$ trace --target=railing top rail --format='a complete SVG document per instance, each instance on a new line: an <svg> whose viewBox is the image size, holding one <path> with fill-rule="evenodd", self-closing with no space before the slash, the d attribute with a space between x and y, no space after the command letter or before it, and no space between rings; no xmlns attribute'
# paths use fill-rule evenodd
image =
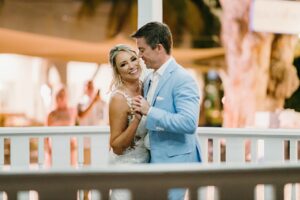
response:
<svg viewBox="0 0 300 200"><path fill-rule="evenodd" d="M46 174L91 174L95 173L100 174L136 174L134 175L143 174L170 174L187 173L225 172L233 172L240 173L238 172L265 171L272 171L273 173L276 171L284 171L295 170L300 172L300 163L290 162L284 162L286 163L278 162L266 163L250 163L246 165L235 163L217 164L213 163L199 164L201 163L177 164L140 164L130 165L126 164L114 165L103 165L95 167L86 167L78 169L74 168L61 168L57 167L46 169L26 169L21 167L19 168L12 168L10 169L4 168L0 170L0 176L11 175L16 175L29 174L33 175Z"/></svg>
<svg viewBox="0 0 300 200"><path fill-rule="evenodd" d="M43 127L10 127L0 128L0 136L4 137L7 136L11 137L12 136L30 136L34 135L38 136L49 135L49 134L54 135L74 135L72 136L80 135L83 133L88 135L92 135L97 134L97 135L102 134L106 134L110 132L110 130L109 126L73 126L49 127L45 126Z"/></svg>
<svg viewBox="0 0 300 200"><path fill-rule="evenodd" d="M282 137L295 137L300 139L300 129L279 129L259 128L225 128L205 127L200 127L197 129L197 133L200 137L202 136L206 136L208 135L212 137L240 137L240 136L252 138L250 137L269 137L273 138Z"/></svg>
<svg viewBox="0 0 300 200"><path fill-rule="evenodd" d="M80 135L83 133L88 135L88 134L92 135L97 134L106 134L110 132L109 126L77 126L55 127L49 127L45 126L43 127L10 127L0 128L0 137L23 136L32 136L34 135L39 136L50 135L48 134L55 135ZM227 128L205 127L200 127L197 129L197 133L200 137L208 135L212 137L241 137L239 136L248 137L270 137L274 138L281 137L295 137L300 138L300 129L278 129L256 128Z"/></svg>
<svg viewBox="0 0 300 200"><path fill-rule="evenodd" d="M77 189L80 188L139 188L150 188L154 191L167 187L164 189L175 187L198 187L201 185L208 185L225 186L230 188L244 185L253 186L259 184L273 184L282 185L288 183L295 183L300 181L300 164L258 165L217 165L202 165L198 164L184 165L145 165L128 165L110 166L94 168L79 169L61 169L39 170L34 171L30 170L20 170L4 171L0 172L0 189L9 188L13 186L21 190L33 189L32 185L37 191L52 188L51 186L55 185L55 188L64 188L67 184L69 188ZM245 177L248 177L245 182Z"/></svg>
<svg viewBox="0 0 300 200"><path fill-rule="evenodd" d="M0 190L5 191L17 191L36 190L41 198L49 196L54 199L73 199L78 189L93 189L101 191L101 197L112 188L127 188L132 191L134 196L138 199L166 199L166 191L171 188L190 188L192 192L197 193L199 187L204 186L215 186L222 191L221 195L222 199L241 199L244 195L253 194L254 187L258 184L269 184L273 185L277 188L289 183L295 183L300 182L300 164L291 163L287 164L273 163L275 164L251 164L247 165L229 164L224 165L214 164L200 165L202 164L167 164L118 165L93 168L73 169L61 169L27 170L15 169L3 171L0 170ZM222 198L224 196L231 198Z"/></svg>

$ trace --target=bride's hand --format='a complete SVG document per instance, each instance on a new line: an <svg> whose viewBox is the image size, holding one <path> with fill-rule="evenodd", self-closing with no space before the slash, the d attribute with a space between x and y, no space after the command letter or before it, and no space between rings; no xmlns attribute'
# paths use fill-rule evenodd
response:
<svg viewBox="0 0 300 200"><path fill-rule="evenodd" d="M132 101L132 105L134 112L141 113L143 115L147 115L148 111L149 111L150 107L149 103L141 96L137 96L135 97L134 97Z"/></svg>

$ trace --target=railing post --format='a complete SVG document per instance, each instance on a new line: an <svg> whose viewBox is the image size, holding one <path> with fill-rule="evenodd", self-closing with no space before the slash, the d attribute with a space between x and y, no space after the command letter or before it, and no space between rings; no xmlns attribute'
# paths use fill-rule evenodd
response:
<svg viewBox="0 0 300 200"><path fill-rule="evenodd" d="M16 137L11 137L10 139L11 145L10 149L11 157L11 167L20 167L29 168L29 161L30 157L29 152L30 148L29 147L29 137L27 136L20 136Z"/></svg>
<svg viewBox="0 0 300 200"><path fill-rule="evenodd" d="M5 156L4 147L4 138L2 137L0 137L0 168L3 167L4 163L4 154Z"/></svg>
<svg viewBox="0 0 300 200"><path fill-rule="evenodd" d="M251 162L253 163L258 161L258 140L256 138L252 138L254 139L251 139Z"/></svg>
<svg viewBox="0 0 300 200"><path fill-rule="evenodd" d="M209 155L208 146L208 138L204 137L202 137L198 132L197 137L197 139L200 145L200 150L202 163L207 163L208 161L208 153Z"/></svg>
<svg viewBox="0 0 300 200"><path fill-rule="evenodd" d="M299 149L298 145L298 141L295 139L291 139L290 142L290 153L289 151L290 155L290 161L292 162L296 162L298 159L297 154L298 156L298 147Z"/></svg>
<svg viewBox="0 0 300 200"><path fill-rule="evenodd" d="M43 155L45 154L44 147L44 137L38 137L38 160L39 168L42 168L44 165L45 156Z"/></svg>
<svg viewBox="0 0 300 200"><path fill-rule="evenodd" d="M97 166L105 164L108 164L109 160L109 134L98 134L100 135L96 135L90 136L91 140L91 165L93 166Z"/></svg>
<svg viewBox="0 0 300 200"><path fill-rule="evenodd" d="M70 145L71 137L69 136L58 136L56 135L51 137L52 149L52 166L55 167L67 167L71 166L70 156L70 152L71 150Z"/></svg>
<svg viewBox="0 0 300 200"><path fill-rule="evenodd" d="M80 137L77 137L77 141L78 149L77 147L78 155L78 163L79 167L83 167L84 163L84 139L86 139L82 136L78 136Z"/></svg>
<svg viewBox="0 0 300 200"><path fill-rule="evenodd" d="M298 141L295 139L290 139L290 147L289 152L290 158L290 162L297 162L298 158ZM299 190L299 184L293 183L291 185L290 183L291 189L290 194L291 192L291 200L296 200L297 198L297 186Z"/></svg>
<svg viewBox="0 0 300 200"><path fill-rule="evenodd" d="M213 138L213 162L216 163L220 163L221 161L221 142L222 138Z"/></svg>
<svg viewBox="0 0 300 200"><path fill-rule="evenodd" d="M245 140L241 138L227 138L226 141L226 162L237 162L244 163L245 161L245 144L244 142Z"/></svg>
<svg viewBox="0 0 300 200"><path fill-rule="evenodd" d="M269 162L277 161L278 162L283 162L284 158L284 141L283 139L273 138L264 138L264 161Z"/></svg>

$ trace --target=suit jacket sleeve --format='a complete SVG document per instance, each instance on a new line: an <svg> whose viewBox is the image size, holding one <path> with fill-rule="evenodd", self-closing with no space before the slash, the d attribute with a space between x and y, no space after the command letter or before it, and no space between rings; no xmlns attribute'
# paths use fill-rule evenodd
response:
<svg viewBox="0 0 300 200"><path fill-rule="evenodd" d="M196 130L198 125L199 109L200 111L199 91L198 87L194 79L190 75L186 75L179 78L177 76L177 80L170 84L175 84L169 90L173 98L173 102L165 102L169 104L173 104L173 110L167 110L166 108L153 106L147 116L146 128L151 131L160 131L176 133L181 134L193 134Z"/></svg>

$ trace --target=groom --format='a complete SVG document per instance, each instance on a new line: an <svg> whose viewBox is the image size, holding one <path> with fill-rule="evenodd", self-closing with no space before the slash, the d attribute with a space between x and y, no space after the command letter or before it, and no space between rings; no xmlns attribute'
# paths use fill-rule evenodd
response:
<svg viewBox="0 0 300 200"><path fill-rule="evenodd" d="M144 61L147 67L155 70L147 76L144 82L144 97L138 96L133 99L133 105L134 111L142 114L145 121L145 126L148 131L150 143L151 163L176 163L201 162L195 134L198 123L200 105L199 94L199 90L195 80L191 76L183 67L179 65L171 55L172 45L172 35L168 26L165 24L157 22L150 22L145 25L136 31L132 36L136 41L139 51L139 55ZM181 190L171 191L171 199L183 199L184 191Z"/></svg>

